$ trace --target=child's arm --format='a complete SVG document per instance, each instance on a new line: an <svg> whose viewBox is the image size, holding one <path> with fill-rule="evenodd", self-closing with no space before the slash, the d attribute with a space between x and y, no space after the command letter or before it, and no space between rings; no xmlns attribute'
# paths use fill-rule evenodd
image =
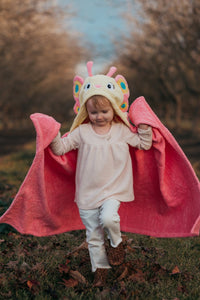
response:
<svg viewBox="0 0 200 300"><path fill-rule="evenodd" d="M61 135L60 130L57 135L53 140L50 145L52 152L56 155L60 155L64 154L64 150L63 147L64 149L61 139Z"/></svg>
<svg viewBox="0 0 200 300"><path fill-rule="evenodd" d="M61 136L60 131L51 143L50 145L51 149L55 155L63 155L68 152L74 149L78 148L79 142L79 131L77 130L75 130L67 136L63 138L61 138Z"/></svg>
<svg viewBox="0 0 200 300"><path fill-rule="evenodd" d="M151 126L144 124L139 124L138 127L139 128L146 130Z"/></svg>
<svg viewBox="0 0 200 300"><path fill-rule="evenodd" d="M139 124L138 127L138 136L140 140L140 142L137 146L139 149L148 150L151 148L152 144L152 130L151 126L150 126L146 124Z"/></svg>
<svg viewBox="0 0 200 300"><path fill-rule="evenodd" d="M134 133L129 129L125 127L126 133L123 134L126 136L126 140L128 144L139 149L147 150L151 148L152 144L152 130L151 126L144 124L139 124L138 127L137 133Z"/></svg>

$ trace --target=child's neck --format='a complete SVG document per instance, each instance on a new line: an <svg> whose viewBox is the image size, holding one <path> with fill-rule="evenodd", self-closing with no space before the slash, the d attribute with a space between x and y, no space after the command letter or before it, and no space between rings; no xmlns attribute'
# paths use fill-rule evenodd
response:
<svg viewBox="0 0 200 300"><path fill-rule="evenodd" d="M96 133L100 135L104 135L108 133L110 131L112 124L113 123L110 123L104 126L98 126L94 124L91 123L92 127L95 132Z"/></svg>

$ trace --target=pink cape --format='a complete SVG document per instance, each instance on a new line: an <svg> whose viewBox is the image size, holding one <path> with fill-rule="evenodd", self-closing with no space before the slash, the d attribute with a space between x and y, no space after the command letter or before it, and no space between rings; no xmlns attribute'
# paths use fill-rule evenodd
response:
<svg viewBox="0 0 200 300"><path fill-rule="evenodd" d="M158 237L182 237L198 235L200 227L200 184L189 162L181 149L173 137L153 112L142 96L134 101L129 110L129 118L136 126L140 123L145 123L153 126L153 147L147 151L140 150L130 147L133 168L134 180L135 201L121 204L119 213L121 217L121 230L130 232ZM37 132L36 149L36 154L31 167L12 204L0 219L0 223L9 223L21 233L42 236L57 234L72 230L85 229L80 219L77 207L74 202L75 188L75 177L77 150L58 157L53 154L48 146L60 129L60 125L51 117L37 113L30 116Z"/></svg>

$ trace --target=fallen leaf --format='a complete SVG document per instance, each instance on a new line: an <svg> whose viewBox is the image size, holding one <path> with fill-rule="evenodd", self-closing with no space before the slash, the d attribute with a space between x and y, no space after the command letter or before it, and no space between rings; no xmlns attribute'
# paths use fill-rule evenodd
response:
<svg viewBox="0 0 200 300"><path fill-rule="evenodd" d="M88 249L88 244L85 240L81 245L77 247L74 251L79 251L84 249Z"/></svg>
<svg viewBox="0 0 200 300"><path fill-rule="evenodd" d="M8 236L14 236L16 234L12 232L10 232L9 231Z"/></svg>
<svg viewBox="0 0 200 300"><path fill-rule="evenodd" d="M65 263L65 265L67 265L71 262L70 261L68 258Z"/></svg>
<svg viewBox="0 0 200 300"><path fill-rule="evenodd" d="M128 245L127 245L126 249L131 252L135 252L135 250L136 252L135 247L132 247Z"/></svg>
<svg viewBox="0 0 200 300"><path fill-rule="evenodd" d="M127 244L130 244L128 245L132 244L133 240L132 238L131 238L127 240Z"/></svg>
<svg viewBox="0 0 200 300"><path fill-rule="evenodd" d="M65 273L65 274L69 273L70 267L70 266L65 264L61 264L59 267L59 272L61 273Z"/></svg>
<svg viewBox="0 0 200 300"><path fill-rule="evenodd" d="M69 288L70 287L74 287L78 285L78 281L72 278L71 278L67 280L63 279L64 285Z"/></svg>
<svg viewBox="0 0 200 300"><path fill-rule="evenodd" d="M16 233L14 233L11 235L15 238L13 239L21 239L21 235Z"/></svg>
<svg viewBox="0 0 200 300"><path fill-rule="evenodd" d="M30 290L36 290L38 288L39 284L39 282L35 280L28 280L27 282L27 286L28 286Z"/></svg>
<svg viewBox="0 0 200 300"><path fill-rule="evenodd" d="M28 285L29 289L32 289L33 285L33 284L29 279L27 282L27 287Z"/></svg>
<svg viewBox="0 0 200 300"><path fill-rule="evenodd" d="M171 274L173 275L176 274L180 274L181 273L178 267L179 266L175 266L175 268L173 269Z"/></svg>
<svg viewBox="0 0 200 300"><path fill-rule="evenodd" d="M137 268L136 273L134 273L128 277L128 280L130 280L134 282L143 282L147 281L145 279L145 275L141 270L138 269Z"/></svg>
<svg viewBox="0 0 200 300"><path fill-rule="evenodd" d="M126 277L127 277L128 273L128 269L126 266L123 271L119 277L118 276L117 280L120 281Z"/></svg>
<svg viewBox="0 0 200 300"><path fill-rule="evenodd" d="M88 249L88 244L85 240L81 245L73 249L71 252L67 253L67 257L71 256L72 254L76 256L75 253L77 254L79 251L86 249Z"/></svg>
<svg viewBox="0 0 200 300"><path fill-rule="evenodd" d="M80 283L85 284L87 284L87 282L85 278L80 272L71 270L70 271L69 273L72 278L76 280Z"/></svg>

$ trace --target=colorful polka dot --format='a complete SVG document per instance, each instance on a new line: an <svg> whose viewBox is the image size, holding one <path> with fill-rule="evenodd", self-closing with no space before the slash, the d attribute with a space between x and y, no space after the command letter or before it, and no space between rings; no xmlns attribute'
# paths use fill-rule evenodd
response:
<svg viewBox="0 0 200 300"><path fill-rule="evenodd" d="M126 86L124 82L121 82L120 84L122 89L125 90L126 90Z"/></svg>
<svg viewBox="0 0 200 300"><path fill-rule="evenodd" d="M76 94L79 90L79 87L77 83L75 86L75 92Z"/></svg>
<svg viewBox="0 0 200 300"><path fill-rule="evenodd" d="M121 106L120 105L121 111L126 112L128 108L128 103L124 102L123 102Z"/></svg>
<svg viewBox="0 0 200 300"><path fill-rule="evenodd" d="M77 114L78 113L80 109L77 105L76 110Z"/></svg>
<svg viewBox="0 0 200 300"><path fill-rule="evenodd" d="M74 96L77 97L79 96L79 93L82 85L78 80L74 82Z"/></svg>
<svg viewBox="0 0 200 300"><path fill-rule="evenodd" d="M121 108L125 108L126 106L126 104L124 102L121 106Z"/></svg>

